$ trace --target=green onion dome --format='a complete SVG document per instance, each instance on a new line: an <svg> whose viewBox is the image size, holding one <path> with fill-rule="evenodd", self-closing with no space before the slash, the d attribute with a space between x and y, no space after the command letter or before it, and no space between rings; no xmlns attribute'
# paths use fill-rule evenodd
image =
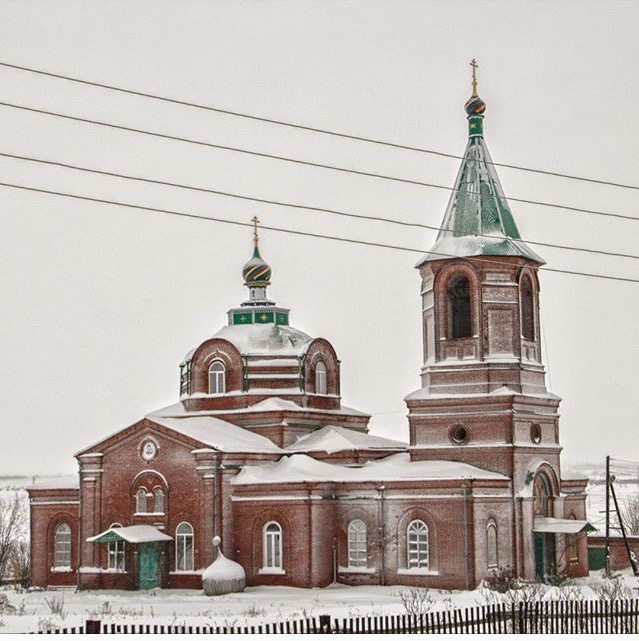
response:
<svg viewBox="0 0 639 641"><path fill-rule="evenodd" d="M255 246L253 256L244 266L242 271L246 286L251 287L265 287L270 284L271 274L271 268L260 256L258 247Z"/></svg>

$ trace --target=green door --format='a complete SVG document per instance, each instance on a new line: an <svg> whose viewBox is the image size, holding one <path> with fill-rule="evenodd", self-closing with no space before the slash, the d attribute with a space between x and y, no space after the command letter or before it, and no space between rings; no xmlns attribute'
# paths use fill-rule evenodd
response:
<svg viewBox="0 0 639 641"><path fill-rule="evenodd" d="M544 547L544 535L540 533L534 533L534 542L535 564L535 574L537 579L543 582L545 578L545 570Z"/></svg>
<svg viewBox="0 0 639 641"><path fill-rule="evenodd" d="M137 588L141 590L151 589L160 586L159 544L156 542L148 542L146 543L141 543L137 545L138 558L137 565Z"/></svg>

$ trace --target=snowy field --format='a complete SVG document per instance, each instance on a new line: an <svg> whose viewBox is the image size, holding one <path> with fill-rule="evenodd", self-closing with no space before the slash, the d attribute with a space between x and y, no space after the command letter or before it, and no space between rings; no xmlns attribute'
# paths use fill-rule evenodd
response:
<svg viewBox="0 0 639 641"><path fill-rule="evenodd" d="M68 590L17 593L11 590L0 592L0 602L6 594L10 608L16 608L16 614L0 614L0 633L24 633L55 627L81 626L87 618L95 618L107 623L128 624L239 626L308 618L326 614L340 618L352 618L373 615L407 614L401 602L401 592L410 590L403 586L383 587L351 587L335 584L323 589L303 589L279 587L262 587L248 588L242 593L217 597L207 597L199 590L154 590L146 592L106 591L87 591L78 593ZM485 591L480 589L473 591L445 591L431 590L427 592L433 601L431 611L486 605ZM570 590L571 598L597 599L597 595L590 586L601 581L600 573L592 573L590 577L577 580ZM548 586L542 600L565 599L568 593ZM622 576L624 582L635 596L639 581L628 570ZM50 604L55 602L62 607L62 615L52 613Z"/></svg>

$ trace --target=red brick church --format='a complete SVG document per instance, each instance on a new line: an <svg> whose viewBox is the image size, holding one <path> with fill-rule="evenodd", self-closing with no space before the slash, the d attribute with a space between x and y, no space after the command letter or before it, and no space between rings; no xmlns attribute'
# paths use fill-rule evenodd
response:
<svg viewBox="0 0 639 641"><path fill-rule="evenodd" d="M289 311L266 297L272 270L260 255L256 228L253 256L242 270L249 299L228 312L228 324L187 354L181 365L179 402L155 412L76 453L80 477L73 487L36 486L30 487L32 583L41 587L66 585L89 589L201 588L201 573L213 560L213 536L221 537L223 553L243 565L248 585L326 586L334 581L350 584L403 584L441 588L473 588L494 569L509 566L523 578L587 574L585 480L561 478L558 409L560 399L547 390L541 354L538 269L544 261L522 241L483 138L484 105L474 86L467 108L469 140L436 243L417 265L421 278L424 361L420 388L406 396L410 434L409 444L369 434L369 414L341 405L340 362L332 344L289 326Z"/></svg>

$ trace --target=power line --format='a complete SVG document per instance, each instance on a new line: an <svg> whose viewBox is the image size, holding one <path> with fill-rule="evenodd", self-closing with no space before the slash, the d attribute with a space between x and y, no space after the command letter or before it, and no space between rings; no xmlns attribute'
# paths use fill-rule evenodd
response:
<svg viewBox="0 0 639 641"><path fill-rule="evenodd" d="M96 169L73 164L8 153L0 151L0 157L2 157L36 163L100 175L133 181L166 186L255 202L290 208L314 211L347 217L435 231L448 231L443 228L425 224L363 214L358 214L339 210L316 207L310 205L286 202L255 197L208 188L167 181ZM594 249L519 239L521 242L544 247L639 260L639 255L627 254ZM479 237L499 240L503 240L502 236L483 234L476 234Z"/></svg>
<svg viewBox="0 0 639 641"><path fill-rule="evenodd" d="M285 156L230 146L142 129L55 112L6 102L0 102L0 106L2 106L83 123L96 125L113 129L211 148L296 164L396 182L449 191L455 191L455 189L447 186L371 172L356 170L328 164L302 160ZM638 222L639 218L622 214L586 209L565 205L512 197L505 197L511 201L566 210L629 220Z"/></svg>
<svg viewBox="0 0 639 641"><path fill-rule="evenodd" d="M10 183L0 182L0 186L50 195L58 196L134 209L214 222L252 228L252 223L246 223L174 210L163 209L92 197ZM322 234L269 226L261 225L262 229L283 233L314 238L331 240L348 243L396 250L422 254L427 253L445 258L459 258L459 256L437 252L425 252L424 250L402 246ZM572 270L567 270L544 267L538 268L544 271L617 281L639 283L639 279L606 275ZM501 261L487 259L483 257L483 263L503 266Z"/></svg>
<svg viewBox="0 0 639 641"><path fill-rule="evenodd" d="M157 94L129 89L113 85L83 79L24 66L0 62L0 66L73 82L170 103L252 120L317 133L405 150L461 160L462 156L424 148L401 144L379 139L355 135L337 131L270 118L179 99L171 98ZM620 183L531 168L523 166L503 163L488 162L492 165L522 171L587 182L634 190L639 190L639 186Z"/></svg>

